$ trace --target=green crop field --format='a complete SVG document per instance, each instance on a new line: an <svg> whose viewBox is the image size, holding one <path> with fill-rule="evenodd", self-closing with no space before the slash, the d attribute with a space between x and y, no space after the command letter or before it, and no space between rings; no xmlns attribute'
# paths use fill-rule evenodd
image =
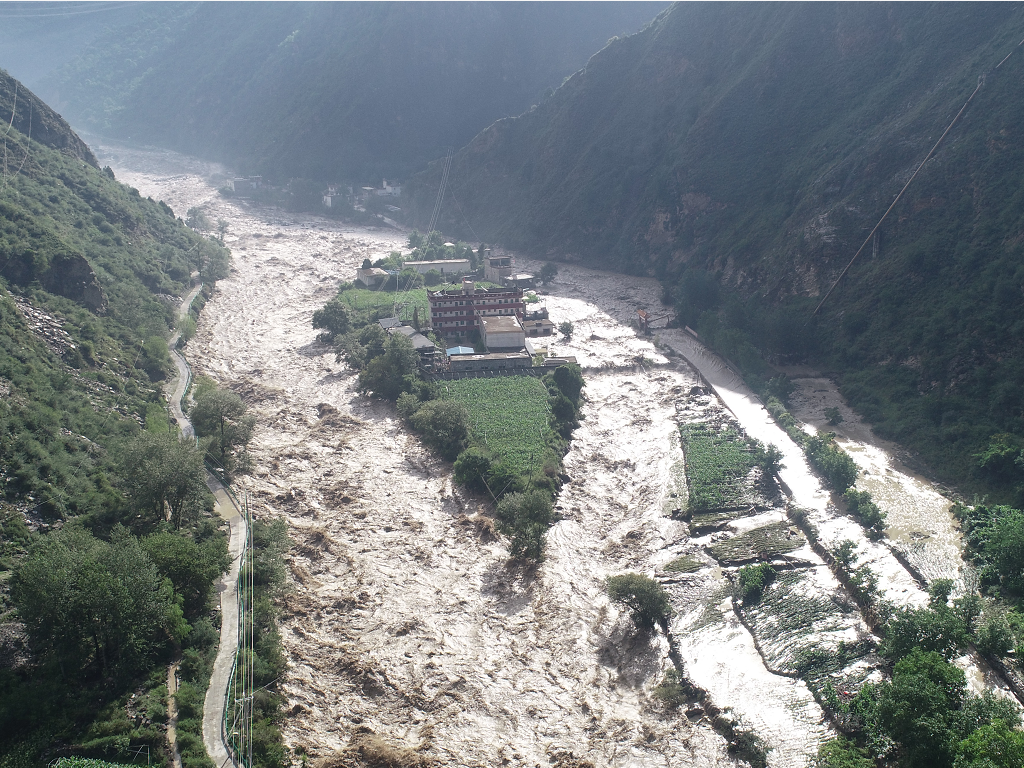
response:
<svg viewBox="0 0 1024 768"><path fill-rule="evenodd" d="M551 413L546 387L537 379L527 376L508 376L486 379L465 379L442 382L440 396L462 402L469 411L473 442L488 451L516 474L529 475L540 470L550 452L551 429L549 420Z"/></svg>
<svg viewBox="0 0 1024 768"><path fill-rule="evenodd" d="M406 323L411 323L413 319L414 309L419 308L419 318L422 325L428 325L429 313L426 289L419 288L406 291L382 290L374 290L355 288L351 288L340 292L339 297L350 308L361 311L387 310L390 314L393 309L397 309L397 316Z"/></svg>
<svg viewBox="0 0 1024 768"><path fill-rule="evenodd" d="M689 491L689 511L704 511L745 505L750 495L745 483L745 478L755 464L749 444L730 428L723 430L704 423L682 425L681 431Z"/></svg>

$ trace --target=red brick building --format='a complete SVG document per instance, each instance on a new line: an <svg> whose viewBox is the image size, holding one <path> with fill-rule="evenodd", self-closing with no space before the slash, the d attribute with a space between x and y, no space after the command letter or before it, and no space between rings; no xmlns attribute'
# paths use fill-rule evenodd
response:
<svg viewBox="0 0 1024 768"><path fill-rule="evenodd" d="M446 337L465 337L472 330L480 330L479 318L491 316L515 316L522 320L525 310L522 288L504 288L476 289L472 282L464 281L462 289L428 292L428 300L430 308L430 321L434 330Z"/></svg>

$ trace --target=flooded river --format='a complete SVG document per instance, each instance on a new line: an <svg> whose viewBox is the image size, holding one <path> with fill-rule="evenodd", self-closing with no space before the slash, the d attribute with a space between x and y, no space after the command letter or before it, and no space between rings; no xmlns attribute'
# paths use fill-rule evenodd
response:
<svg viewBox="0 0 1024 768"><path fill-rule="evenodd" d="M563 519L550 530L546 559L533 574L508 568L506 547L493 536L484 505L452 484L450 466L423 448L398 420L392 406L357 395L353 373L316 340L310 317L365 258L376 259L405 244L405 235L393 230L359 228L221 198L209 177L220 169L173 153L100 146L97 153L121 180L166 203L182 218L188 208L202 204L211 220L226 219L235 268L207 305L187 353L194 368L242 394L258 418L251 475L241 480L260 516L284 516L295 544L288 558L292 579L281 628L289 669L279 686L287 701L284 734L288 747L317 760L349 747L404 749L408 766L419 756L445 766L583 766L731 766L726 743L701 712L668 708L651 694L671 665L663 636L640 634L604 594L605 577L630 570L655 576L671 591L676 612L672 625L687 675L736 720L768 741L770 766L803 768L829 729L808 687L789 672L802 640L791 633L763 634L758 615L738 616L729 574L702 553L725 537L759 524L786 525L784 501L771 502L756 516L701 539L671 513L685 494L678 424L711 416L734 420L753 437L778 445L785 452L783 478L793 492L793 503L807 509L827 547L849 538L879 576L887 596L899 604L921 604L923 591L884 543L869 542L860 527L834 509L798 450L731 371L683 331L658 331L660 343L638 337L627 323L638 307L654 308L660 287L652 280L563 266L546 299L553 321L575 323L572 341L554 340L551 351L576 355L586 370L584 417L564 464L570 479L557 501ZM874 444L860 441L864 485L890 513L895 543L933 563L927 577L958 573L957 543L946 508L936 502L925 523L907 500L934 493L918 479L908 481ZM847 606L832 575L805 543L795 543L787 589L822 603L812 635L823 644L855 641L869 635L857 611ZM666 564L684 554L704 558L700 570L683 574L665 571ZM864 659L851 662L862 678L872 672Z"/></svg>

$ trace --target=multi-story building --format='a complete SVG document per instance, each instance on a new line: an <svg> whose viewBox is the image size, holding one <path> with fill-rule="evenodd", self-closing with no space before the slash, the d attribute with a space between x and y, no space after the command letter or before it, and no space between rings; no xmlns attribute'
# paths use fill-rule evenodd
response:
<svg viewBox="0 0 1024 768"><path fill-rule="evenodd" d="M430 319L432 327L443 336L463 338L473 331L480 331L480 318L495 316L514 316L522 320L525 310L522 288L503 288L477 289L472 281L464 281L461 289L428 292L428 299L430 307Z"/></svg>

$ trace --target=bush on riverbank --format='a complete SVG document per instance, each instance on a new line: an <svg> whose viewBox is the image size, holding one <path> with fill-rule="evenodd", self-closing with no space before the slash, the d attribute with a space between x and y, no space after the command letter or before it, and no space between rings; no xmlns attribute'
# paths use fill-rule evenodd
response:
<svg viewBox="0 0 1024 768"><path fill-rule="evenodd" d="M665 628L672 613L670 598L662 586L655 580L637 573L628 573L610 577L606 581L606 590L611 601L622 605L627 608L634 623L639 629L648 630L660 625Z"/></svg>

